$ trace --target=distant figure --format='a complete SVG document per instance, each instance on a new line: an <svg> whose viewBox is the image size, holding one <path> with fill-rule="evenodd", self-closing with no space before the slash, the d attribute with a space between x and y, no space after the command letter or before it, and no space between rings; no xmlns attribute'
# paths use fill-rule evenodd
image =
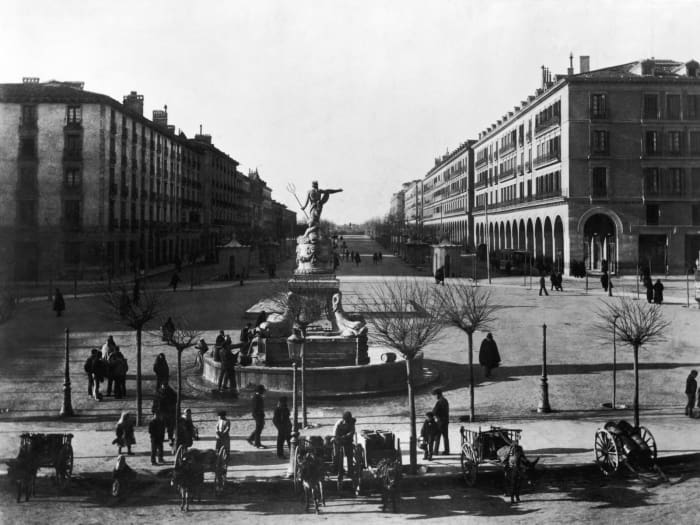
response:
<svg viewBox="0 0 700 525"><path fill-rule="evenodd" d="M177 272L175 272L171 278L169 285L171 287L172 287L174 292L176 291L177 287L178 284L180 280L179 276Z"/></svg>
<svg viewBox="0 0 700 525"><path fill-rule="evenodd" d="M250 435L247 440L249 443L257 448L265 448L261 443L261 433L263 429L265 417L264 404L264 394L266 390L263 385L258 385L255 393L252 399L252 415L255 422L255 430Z"/></svg>
<svg viewBox="0 0 700 525"><path fill-rule="evenodd" d="M663 300L663 294L664 286L658 278L655 284L654 282L653 291L653 300L655 304L662 304Z"/></svg>
<svg viewBox="0 0 700 525"><path fill-rule="evenodd" d="M241 330L239 338L240 343L248 343L251 341L252 337L251 322L247 322L245 327Z"/></svg>
<svg viewBox="0 0 700 525"><path fill-rule="evenodd" d="M56 313L56 317L60 317L65 309L65 302L62 294L58 288L56 288L55 291L53 303L53 309Z"/></svg>
<svg viewBox="0 0 700 525"><path fill-rule="evenodd" d="M127 449L127 454L132 456L131 446L136 443L134 433L135 420L131 416L130 412L122 412L120 420L118 422L115 430L116 436L112 443L118 445L118 454L121 454L121 449L126 446Z"/></svg>
<svg viewBox="0 0 700 525"><path fill-rule="evenodd" d="M114 395L115 399L120 399L126 396L126 377L128 369L128 362L117 346L117 350L110 355L108 363L109 365L109 376L114 383ZM108 396L109 394L110 386L108 381Z"/></svg>
<svg viewBox="0 0 700 525"><path fill-rule="evenodd" d="M109 335L107 340L101 348L101 358L107 361L109 360L109 356L119 348L114 340L112 335Z"/></svg>
<svg viewBox="0 0 700 525"><path fill-rule="evenodd" d="M443 397L442 390L438 388L432 391L437 396L437 400L432 412L437 420L438 430L438 434L436 435L433 454L438 456L440 441L441 436L444 443L444 450L443 454L448 455L449 453L449 438L448 434L449 416L449 404L446 398Z"/></svg>
<svg viewBox="0 0 700 525"><path fill-rule="evenodd" d="M547 290L546 287L546 283L544 274L541 274L539 282L540 285L539 292L538 296L542 296L542 291L547 296L549 295Z"/></svg>
<svg viewBox="0 0 700 525"><path fill-rule="evenodd" d="M378 252L378 259L381 264L382 260L382 252L380 252L382 251Z"/></svg>
<svg viewBox="0 0 700 525"><path fill-rule="evenodd" d="M168 384L169 380L169 367L164 353L160 353L156 358L153 366L153 370L156 376L156 381L155 390L158 391L160 390L161 386Z"/></svg>
<svg viewBox="0 0 700 525"><path fill-rule="evenodd" d="M359 265L361 262L361 257L359 252L356 252L355 255L355 260L356 266L360 266Z"/></svg>
<svg viewBox="0 0 700 525"><path fill-rule="evenodd" d="M491 370L499 366L501 360L497 345L491 333L489 332L484 340L482 341L479 354L479 363L484 367L485 377L490 379L491 375Z"/></svg>
<svg viewBox="0 0 700 525"><path fill-rule="evenodd" d="M199 342L194 346L197 351L195 358L194 366L202 368L203 366L203 356L205 355L209 348L207 344L202 337Z"/></svg>
<svg viewBox="0 0 700 525"><path fill-rule="evenodd" d="M226 451L226 457L230 456L230 421L228 420L226 411L219 411L218 414L219 418L216 427L216 440L215 449L218 451L222 446Z"/></svg>
<svg viewBox="0 0 700 525"><path fill-rule="evenodd" d="M167 343L171 341L174 335L175 327L171 317L168 317L164 324L163 324L161 328L162 336L162 341Z"/></svg>
<svg viewBox="0 0 700 525"><path fill-rule="evenodd" d="M441 265L435 272L435 280L436 284L439 284L444 285L444 269Z"/></svg>
<svg viewBox="0 0 700 525"><path fill-rule="evenodd" d="M607 271L604 271L600 278L602 288L607 292L608 290L609 281L609 277L607 273Z"/></svg>
<svg viewBox="0 0 700 525"><path fill-rule="evenodd" d="M284 460L284 445L286 442L291 454L290 442L292 430L292 426L289 409L287 405L287 398L283 396L279 400L277 407L275 409L273 416L273 423L277 430L277 457Z"/></svg>
<svg viewBox="0 0 700 525"><path fill-rule="evenodd" d="M698 374L697 370L692 370L687 378L685 391L687 398L687 404L685 408L685 415L692 417L692 412L695 405L697 387L697 383L696 378Z"/></svg>
<svg viewBox="0 0 700 525"><path fill-rule="evenodd" d="M160 414L155 412L149 424L148 432L149 431L151 446L151 465L157 465L157 461L164 463L163 454L163 443L165 436L165 424Z"/></svg>
<svg viewBox="0 0 700 525"><path fill-rule="evenodd" d="M645 275L643 283L646 290L646 296L647 302L651 304L653 302L654 290L653 283L650 277Z"/></svg>

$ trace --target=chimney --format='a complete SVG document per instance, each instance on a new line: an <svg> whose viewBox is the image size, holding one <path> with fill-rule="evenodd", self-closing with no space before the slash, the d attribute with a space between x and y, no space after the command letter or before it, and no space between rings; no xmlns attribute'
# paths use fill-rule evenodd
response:
<svg viewBox="0 0 700 525"><path fill-rule="evenodd" d="M127 110L129 110L141 116L143 116L144 99L143 95L139 95L136 91L131 91L130 94L123 97L123 104Z"/></svg>
<svg viewBox="0 0 700 525"><path fill-rule="evenodd" d="M588 56L580 56L580 73L588 73L590 70L590 57Z"/></svg>
<svg viewBox="0 0 700 525"><path fill-rule="evenodd" d="M153 116L153 124L167 128L168 124L167 105L166 105L163 110L153 110L152 114Z"/></svg>
<svg viewBox="0 0 700 525"><path fill-rule="evenodd" d="M574 74L573 61L573 54L571 51L569 57L570 63L569 67L567 70L567 74L568 76L572 76Z"/></svg>

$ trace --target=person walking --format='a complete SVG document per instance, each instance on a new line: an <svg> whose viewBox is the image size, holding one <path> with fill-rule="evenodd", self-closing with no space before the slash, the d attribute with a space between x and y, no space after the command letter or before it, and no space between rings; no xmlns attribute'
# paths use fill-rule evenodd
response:
<svg viewBox="0 0 700 525"><path fill-rule="evenodd" d="M695 405L696 397L696 392L698 388L696 378L698 374L697 370L692 370L688 376L686 380L686 386L685 391L687 398L687 404L685 408L685 415L693 418L693 409Z"/></svg>
<svg viewBox="0 0 700 525"><path fill-rule="evenodd" d="M174 440L175 418L175 410L177 402L177 394L167 382L164 382L158 391L157 397L154 401L154 410L158 411L164 423L170 444L172 447Z"/></svg>
<svg viewBox="0 0 700 525"><path fill-rule="evenodd" d="M546 287L546 282L545 277L543 272L540 277L539 283L540 285L539 292L539 296L542 296L542 291L547 296L549 295L547 290Z"/></svg>
<svg viewBox="0 0 700 525"><path fill-rule="evenodd" d="M157 462L164 463L163 454L163 443L165 436L165 425L161 415L157 412L155 412L149 424L149 428L148 429L150 438L151 450L151 465L157 465Z"/></svg>
<svg viewBox="0 0 700 525"><path fill-rule="evenodd" d="M178 447L182 446L184 451L192 446L194 437L194 428L191 416L191 409L186 409L178 419L176 427L176 446Z"/></svg>
<svg viewBox="0 0 700 525"><path fill-rule="evenodd" d="M336 455L336 468L340 479L343 473L343 456L345 456L347 463L347 472L351 477L353 473L353 441L355 433L355 427L356 419L352 415L350 411L345 411L341 419L337 421L334 427L333 435L335 439Z"/></svg>
<svg viewBox="0 0 700 525"><path fill-rule="evenodd" d="M134 430L135 422L130 413L125 411L121 415L120 419L117 424L115 429L116 437L111 444L116 444L118 448L118 454L121 454L121 449L126 446L128 455L134 455L130 448L136 443L135 439Z"/></svg>
<svg viewBox="0 0 700 525"><path fill-rule="evenodd" d="M261 443L261 435L264 425L264 419L265 415L264 408L264 393L266 390L263 385L258 385L255 393L252 399L252 415L255 422L255 429L247 439L248 443L258 448L265 448Z"/></svg>
<svg viewBox="0 0 700 525"><path fill-rule="evenodd" d="M433 451L435 438L439 432L438 426L432 411L426 412L426 418L423 423L420 434L422 440L421 447L424 451L423 460L432 460Z"/></svg>
<svg viewBox="0 0 700 525"><path fill-rule="evenodd" d="M653 288L653 302L656 304L662 304L663 300L663 294L664 286L660 280L661 279L657 279L656 283L654 283Z"/></svg>
<svg viewBox="0 0 700 525"><path fill-rule="evenodd" d="M109 373L108 362L102 357L99 351L93 357L92 365L93 387L94 385L93 395L95 400L100 401L102 400L103 396L100 390L101 383Z"/></svg>
<svg viewBox="0 0 700 525"><path fill-rule="evenodd" d="M286 442L291 454L290 438L291 439L292 426L289 409L287 405L287 398L283 396L279 399L278 404L274 411L273 418L273 423L277 430L277 457L281 459L285 459L284 452L284 444Z"/></svg>
<svg viewBox="0 0 700 525"><path fill-rule="evenodd" d="M62 294L58 288L55 289L53 304L53 309L56 313L56 317L60 317L65 309L65 302Z"/></svg>
<svg viewBox="0 0 700 525"><path fill-rule="evenodd" d="M650 304L653 302L654 294L654 290L653 283L650 277L645 275L644 278L643 284L645 288L646 292L646 298L648 303Z"/></svg>
<svg viewBox="0 0 700 525"><path fill-rule="evenodd" d="M435 283L440 285L444 285L444 269L441 265L441 267L437 268L435 274Z"/></svg>
<svg viewBox="0 0 700 525"><path fill-rule="evenodd" d="M109 365L110 375L114 382L114 395L115 399L120 399L126 396L126 390L125 386L126 380L126 376L128 369L128 364L126 358L118 348L115 352L110 355Z"/></svg>
<svg viewBox="0 0 700 525"><path fill-rule="evenodd" d="M501 360L497 345L491 333L489 332L481 344L479 354L479 362L484 369L485 378L490 378L492 369L498 367Z"/></svg>
<svg viewBox="0 0 700 525"><path fill-rule="evenodd" d="M226 411L219 411L218 414L219 418L216 427L216 440L215 449L218 451L222 446L226 451L227 458L230 455L230 421L228 420Z"/></svg>
<svg viewBox="0 0 700 525"><path fill-rule="evenodd" d="M92 397L94 392L94 372L93 368L95 357L100 355L100 350L96 348L92 348L90 356L86 360L84 364L84 370L86 373L88 380L88 387L87 389L88 397Z"/></svg>
<svg viewBox="0 0 700 525"><path fill-rule="evenodd" d="M223 392L224 389L230 389L232 397L237 398L238 396L235 369L236 362L238 353L234 354L229 347L232 345L225 344L223 349L221 351L221 368L218 383L218 388L219 392Z"/></svg>
<svg viewBox="0 0 700 525"><path fill-rule="evenodd" d="M175 326L173 321L171 317L168 317L164 323L161 328L161 339L163 342L170 343L174 335L175 330Z"/></svg>
<svg viewBox="0 0 700 525"><path fill-rule="evenodd" d="M156 376L156 381L155 390L159 391L161 387L169 382L169 366L166 359L164 353L160 353L156 358L153 366L153 370Z"/></svg>
<svg viewBox="0 0 700 525"><path fill-rule="evenodd" d="M449 428L449 404L447 400L443 395L442 390L438 388L432 392L438 397L436 403L432 411L437 421L438 431L435 438L433 455L438 455L439 451L440 439L442 437L444 444L444 455L449 455L449 438L448 434Z"/></svg>
<svg viewBox="0 0 700 525"><path fill-rule="evenodd" d="M169 285L173 290L173 292L175 292L177 288L177 286L180 280L179 276L177 272L175 272L172 276Z"/></svg>

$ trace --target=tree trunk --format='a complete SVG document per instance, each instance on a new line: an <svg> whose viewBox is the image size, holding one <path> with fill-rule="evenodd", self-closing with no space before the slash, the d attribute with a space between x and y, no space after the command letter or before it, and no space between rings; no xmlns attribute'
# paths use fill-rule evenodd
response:
<svg viewBox="0 0 700 525"><path fill-rule="evenodd" d="M638 355L639 345L634 345L633 362L634 360L634 403L633 401L634 409L634 424L635 428L639 428L639 372Z"/></svg>
<svg viewBox="0 0 700 525"><path fill-rule="evenodd" d="M178 440L178 432L177 432L179 420L181 412L181 398L182 394L181 371L181 359L182 351L180 348L176 348L177 354L177 399L175 409L175 428L174 443L173 450L177 450L179 445Z"/></svg>
<svg viewBox="0 0 700 525"><path fill-rule="evenodd" d="M410 418L410 437L409 442L410 464L410 474L416 474L417 470L417 443L416 420L415 395L413 383L412 364L412 358L406 358L407 385L408 391Z"/></svg>
<svg viewBox="0 0 700 525"><path fill-rule="evenodd" d="M136 425L139 426L143 424L142 417L143 419L142 408L142 332L141 328L136 328L136 335L137 353L136 358L137 359L136 378L137 411Z"/></svg>
<svg viewBox="0 0 700 525"><path fill-rule="evenodd" d="M473 357L473 334L470 332L467 333L468 340L469 354L468 358L469 362L469 369L470 399L470 422L474 422L475 420L474 388L474 380Z"/></svg>

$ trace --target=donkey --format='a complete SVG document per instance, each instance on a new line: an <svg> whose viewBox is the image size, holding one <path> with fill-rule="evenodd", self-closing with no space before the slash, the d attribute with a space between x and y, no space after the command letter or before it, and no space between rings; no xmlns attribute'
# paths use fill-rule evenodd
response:
<svg viewBox="0 0 700 525"><path fill-rule="evenodd" d="M390 459L384 458L377 465L377 471L376 475L381 484L382 506L382 513L389 509L389 504L391 504L391 511L395 513L398 511L398 501L400 497L400 487L402 475L401 466L397 459Z"/></svg>
<svg viewBox="0 0 700 525"><path fill-rule="evenodd" d="M7 461L8 469L8 478L17 486L17 503L20 503L22 494L24 491L25 498L25 502L29 501L30 495L35 495L35 484L38 468L37 463L31 454L24 454L20 452L17 458L13 459Z"/></svg>
<svg viewBox="0 0 700 525"><path fill-rule="evenodd" d="M323 461L310 451L304 454L300 459L298 465L300 477L304 489L305 497L305 511L308 511L311 497L313 499L316 514L319 514L319 506L322 502L325 506L325 500L323 494L323 487L322 483L324 475Z"/></svg>
<svg viewBox="0 0 700 525"><path fill-rule="evenodd" d="M520 503L520 491L523 480L530 485L534 481L535 467L541 457L537 457L533 462L527 459L521 446L515 445L505 446L498 450L497 454L503 463L506 489L506 494L511 496L511 504Z"/></svg>
<svg viewBox="0 0 700 525"><path fill-rule="evenodd" d="M204 481L204 469L189 458L184 458L181 464L173 469L172 486L176 487L180 495L180 510L184 512L189 511L189 505L191 500L196 496L199 501L201 501L201 492Z"/></svg>

